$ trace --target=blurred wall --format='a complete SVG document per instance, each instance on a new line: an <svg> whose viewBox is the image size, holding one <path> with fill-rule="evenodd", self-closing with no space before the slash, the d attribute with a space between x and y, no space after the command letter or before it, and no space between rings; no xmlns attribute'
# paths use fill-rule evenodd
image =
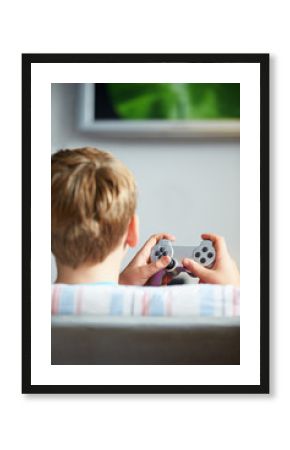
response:
<svg viewBox="0 0 290 450"><path fill-rule="evenodd" d="M176 243L182 245L198 244L201 233L209 231L225 236L230 250L235 259L239 262L240 197L239 141L187 140L128 140L98 138L98 136L91 133L82 133L77 130L77 95L76 84L53 84L52 89L52 152L62 148L71 148L88 145L110 151L125 163L135 175L139 191L138 212L140 219L140 245L152 234L158 232L169 232L176 235ZM52 282L55 278L56 272L53 256L52 259ZM136 251L130 250L123 264L125 264Z"/></svg>

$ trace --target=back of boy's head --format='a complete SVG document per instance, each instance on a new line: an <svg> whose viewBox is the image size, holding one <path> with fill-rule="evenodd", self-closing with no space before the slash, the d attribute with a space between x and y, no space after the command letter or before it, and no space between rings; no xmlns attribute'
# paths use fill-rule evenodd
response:
<svg viewBox="0 0 290 450"><path fill-rule="evenodd" d="M59 262L65 265L75 268L84 263L100 263L117 247L125 233L136 208L136 189L133 176L129 170L109 153L90 147L71 150L62 150L52 155L51 213L52 217L52 251Z"/></svg>

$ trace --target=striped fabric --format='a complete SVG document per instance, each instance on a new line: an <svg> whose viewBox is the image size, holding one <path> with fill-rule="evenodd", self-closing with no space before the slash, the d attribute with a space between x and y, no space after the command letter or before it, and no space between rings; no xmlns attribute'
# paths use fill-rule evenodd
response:
<svg viewBox="0 0 290 450"><path fill-rule="evenodd" d="M156 287L90 285L75 285L53 284L52 289L52 315L79 315L118 316L173 316L177 317L188 316L233 317L240 315L240 290L232 286L212 285L203 284Z"/></svg>

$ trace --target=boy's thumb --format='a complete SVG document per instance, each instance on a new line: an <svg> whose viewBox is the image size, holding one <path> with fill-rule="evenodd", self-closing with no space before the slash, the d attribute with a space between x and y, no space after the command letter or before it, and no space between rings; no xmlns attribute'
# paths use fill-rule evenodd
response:
<svg viewBox="0 0 290 450"><path fill-rule="evenodd" d="M148 276L152 276L161 270L166 268L170 262L170 260L171 260L169 256L162 256L162 258L161 258L156 261L151 263L146 266L146 269Z"/></svg>
<svg viewBox="0 0 290 450"><path fill-rule="evenodd" d="M182 262L184 267L194 275L201 279L203 281L209 281L210 275L210 270L204 267L191 259L185 258Z"/></svg>

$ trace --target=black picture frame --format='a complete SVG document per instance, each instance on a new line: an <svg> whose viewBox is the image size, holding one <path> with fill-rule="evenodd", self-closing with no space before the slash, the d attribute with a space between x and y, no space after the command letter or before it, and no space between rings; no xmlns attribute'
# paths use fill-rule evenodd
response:
<svg viewBox="0 0 290 450"><path fill-rule="evenodd" d="M188 394L233 393L246 394L269 393L269 58L269 54L246 53L234 54L181 54L22 54L22 61L22 393L71 393L82 394ZM261 262L260 293L260 384L254 385L130 385L31 385L31 378L31 64L37 63L118 63L126 63L185 63L255 63L260 65L260 234L260 256Z"/></svg>

